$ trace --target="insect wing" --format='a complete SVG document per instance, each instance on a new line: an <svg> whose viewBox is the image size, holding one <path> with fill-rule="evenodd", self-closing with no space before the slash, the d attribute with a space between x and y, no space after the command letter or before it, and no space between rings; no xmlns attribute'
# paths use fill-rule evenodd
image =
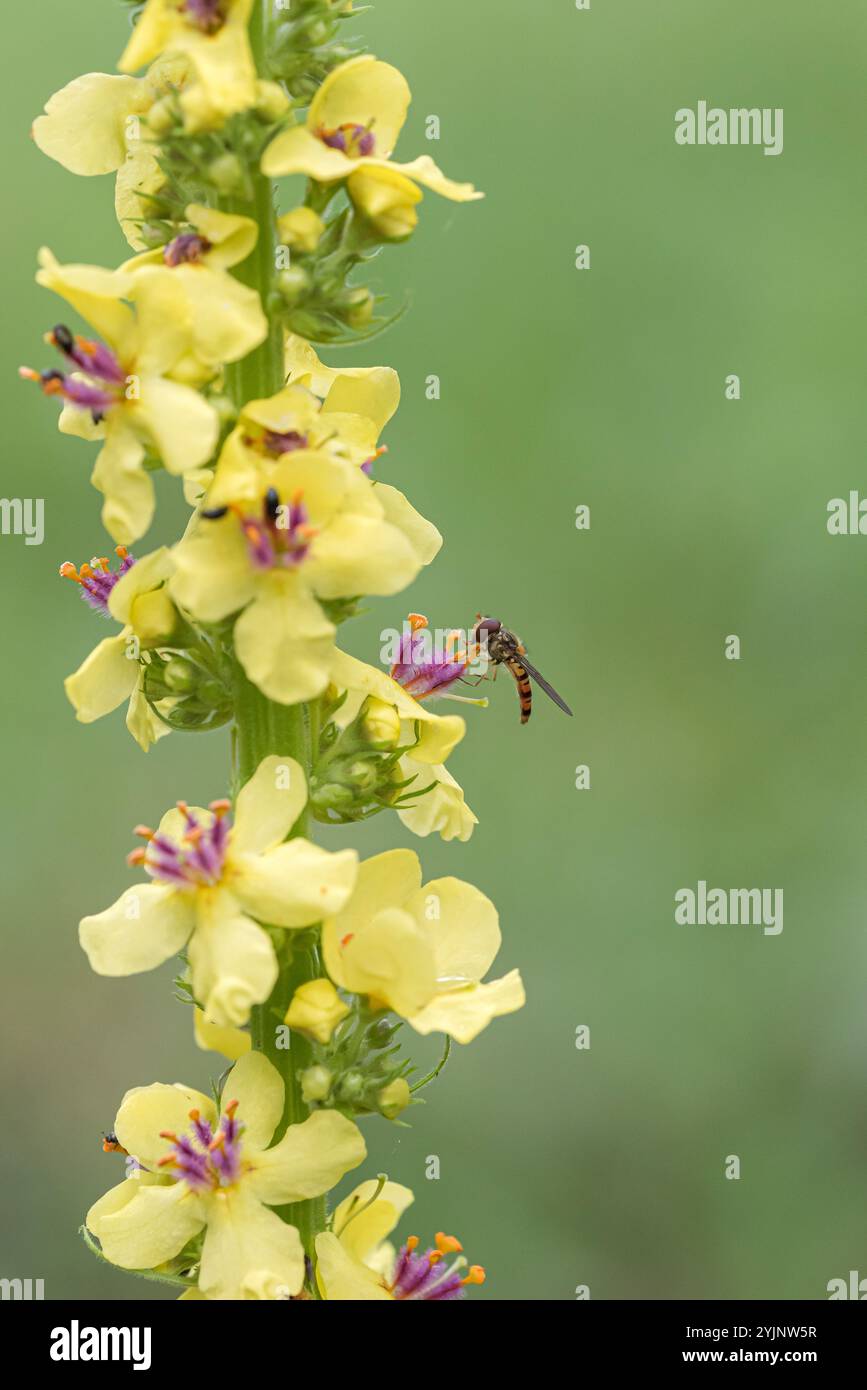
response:
<svg viewBox="0 0 867 1390"><path fill-rule="evenodd" d="M518 659L528 674L553 701L562 710L568 715L572 716L573 712L562 698L537 670L527 660L525 656L520 656Z"/></svg>

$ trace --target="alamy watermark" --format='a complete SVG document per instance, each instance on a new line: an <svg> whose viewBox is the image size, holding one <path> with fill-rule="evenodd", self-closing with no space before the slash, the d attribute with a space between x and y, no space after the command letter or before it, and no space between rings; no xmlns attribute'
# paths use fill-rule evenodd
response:
<svg viewBox="0 0 867 1390"><path fill-rule="evenodd" d="M675 907L674 920L677 925L735 925L762 926L765 935L779 935L783 929L783 889L756 888L708 889L706 881L698 881L697 889L679 888L674 895Z"/></svg>
<svg viewBox="0 0 867 1390"><path fill-rule="evenodd" d="M696 109L680 108L675 113L675 141L680 145L746 145L763 146L765 156L777 156L783 152L784 108L727 108L708 107L707 101L699 100Z"/></svg>
<svg viewBox="0 0 867 1390"><path fill-rule="evenodd" d="M42 545L44 538L44 499L20 498L1 498L0 503L0 534L23 536L25 545Z"/></svg>

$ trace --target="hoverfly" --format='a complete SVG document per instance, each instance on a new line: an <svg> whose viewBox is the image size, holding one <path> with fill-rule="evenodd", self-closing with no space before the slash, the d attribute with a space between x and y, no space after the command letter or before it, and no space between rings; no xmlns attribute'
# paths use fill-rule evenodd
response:
<svg viewBox="0 0 867 1390"><path fill-rule="evenodd" d="M515 681L519 696L522 724L528 723L532 710L532 678L566 715L572 715L571 709L557 692L526 659L526 649L517 636L496 619L477 614L474 635L475 644L481 648L484 642L488 658L495 668L505 664Z"/></svg>

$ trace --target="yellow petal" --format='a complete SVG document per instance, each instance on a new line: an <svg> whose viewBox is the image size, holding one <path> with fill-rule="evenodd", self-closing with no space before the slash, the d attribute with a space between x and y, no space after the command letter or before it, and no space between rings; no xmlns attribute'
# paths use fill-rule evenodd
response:
<svg viewBox="0 0 867 1390"><path fill-rule="evenodd" d="M418 223L417 205L422 199L423 195L413 182L390 165L375 167L365 164L350 175L347 186L348 193L355 207L361 211L381 237L394 240L399 240L411 235Z"/></svg>
<svg viewBox="0 0 867 1390"><path fill-rule="evenodd" d="M289 1027L307 1034L322 1044L328 1043L340 1022L350 1014L350 1008L341 999L334 987L328 979L319 978L304 982L296 989L284 1019Z"/></svg>
<svg viewBox="0 0 867 1390"><path fill-rule="evenodd" d="M324 400L323 414L337 413L360 416L373 422L377 436L396 412L400 399L400 382L397 372L387 367L368 368L363 374L344 372L334 375Z"/></svg>
<svg viewBox="0 0 867 1390"><path fill-rule="evenodd" d="M192 905L188 896L164 885L145 883L129 889L110 907L101 913L83 918L79 928L79 940L95 973L105 976L122 977L153 969L183 949L193 928L194 918Z"/></svg>
<svg viewBox="0 0 867 1390"><path fill-rule="evenodd" d="M154 743L171 732L170 727L160 719L145 698L140 679L139 684L131 695L126 718L126 727L145 753ZM165 710L169 702L163 701L158 703L161 710Z"/></svg>
<svg viewBox="0 0 867 1390"><path fill-rule="evenodd" d="M236 654L248 677L270 700L290 704L311 699L322 692L328 684L335 629L311 593L296 575L273 575L235 624L234 633Z"/></svg>
<svg viewBox="0 0 867 1390"><path fill-rule="evenodd" d="M498 980L440 993L419 1012L408 1017L409 1024L419 1033L425 1035L435 1031L445 1032L457 1041L464 1044L473 1040L494 1018L520 1009L525 1004L525 993L519 972L515 970Z"/></svg>
<svg viewBox="0 0 867 1390"><path fill-rule="evenodd" d="M314 540L310 554L304 565L305 577L318 595L326 599L363 594L392 595L405 588L418 574L421 563L407 538L395 527L372 516L345 514L335 518Z"/></svg>
<svg viewBox="0 0 867 1390"><path fill-rule="evenodd" d="M334 1110L320 1110L301 1123L291 1124L278 1144L254 1156L254 1170L247 1180L250 1189L260 1201L273 1205L302 1201L318 1196L332 1188L346 1172L358 1166L366 1157L366 1146L357 1126Z"/></svg>
<svg viewBox="0 0 867 1390"><path fill-rule="evenodd" d="M111 590L108 603L110 613L118 621L125 624L130 621L133 606L136 599L161 585L171 574L174 566L170 550L165 545L137 560L118 581Z"/></svg>
<svg viewBox="0 0 867 1390"><path fill-rule="evenodd" d="M340 910L351 895L357 872L357 853L350 849L332 853L297 837L262 854L231 855L232 891L246 910L263 923L291 928L309 926Z"/></svg>
<svg viewBox="0 0 867 1390"><path fill-rule="evenodd" d="M250 1033L230 1025L220 1025L214 1022L197 1006L194 1010L194 1035L197 1046L202 1050L218 1052L234 1062L251 1049L252 1043Z"/></svg>
<svg viewBox="0 0 867 1390"><path fill-rule="evenodd" d="M483 193L475 189L471 183L458 183L447 178L428 154L407 163L396 163L391 167L397 172L419 183L440 195L457 202L473 201L484 197Z"/></svg>
<svg viewBox="0 0 867 1390"><path fill-rule="evenodd" d="M57 293L86 320L124 360L130 353L136 336L135 317L132 310L121 301L128 287L128 278L124 273L90 265L76 264L61 265L46 247L39 251L39 268L36 278L38 284Z"/></svg>
<svg viewBox="0 0 867 1390"><path fill-rule="evenodd" d="M118 1266L128 1269L150 1269L171 1259L201 1230L203 1223L202 1208L199 1199L182 1182L168 1185L137 1184L133 1197L114 1212L101 1211L98 1203L88 1212L87 1225L99 1240L105 1257Z"/></svg>
<svg viewBox="0 0 867 1390"><path fill-rule="evenodd" d="M280 133L265 150L261 163L262 172L270 178L297 173L301 173L320 182L328 182L347 177L354 167L353 161L340 151L327 146L304 126L296 126Z"/></svg>
<svg viewBox="0 0 867 1390"><path fill-rule="evenodd" d="M277 961L269 935L241 912L229 894L219 890L211 895L199 894L198 922L188 947L194 993L207 1014L217 1023L238 1026L247 1023L252 1006L265 1002L270 994L278 974Z"/></svg>
<svg viewBox="0 0 867 1390"><path fill-rule="evenodd" d="M269 1143L282 1116L284 1103L284 1084L275 1067L261 1052L249 1051L236 1062L226 1078L222 1092L221 1111L225 1115L227 1105L234 1101L238 1101L237 1118L244 1127L243 1141L245 1156L248 1156L248 1148L262 1149Z"/></svg>
<svg viewBox="0 0 867 1390"><path fill-rule="evenodd" d="M91 477L91 484L104 495L102 521L109 533L117 543L128 544L140 538L150 526L155 508L154 482L142 466L145 450L119 415L125 408L119 405L113 408L108 418L105 443L96 460Z"/></svg>
<svg viewBox="0 0 867 1390"><path fill-rule="evenodd" d="M442 537L436 527L419 513L399 490L385 483L377 482L375 486L375 495L383 509L386 520L403 534L409 542L420 564L427 565L435 558L443 543Z"/></svg>
<svg viewBox="0 0 867 1390"><path fill-rule="evenodd" d="M397 808L400 821L415 834L422 836L437 832L444 841L456 839L464 843L470 838L478 819L466 804L463 790L443 765L426 764L405 756L400 763L401 777L417 779L405 790L412 792L434 783L432 789L408 804Z"/></svg>
<svg viewBox="0 0 867 1390"><path fill-rule="evenodd" d="M379 912L393 906L401 906L421 888L422 877L421 866L417 856L412 850L401 848L384 852L364 860L359 865L354 888L350 899L336 919L336 924L340 937L356 933ZM343 982L329 971L338 984Z"/></svg>
<svg viewBox="0 0 867 1390"><path fill-rule="evenodd" d="M33 126L32 135L39 149L74 173L81 175L100 175L117 170L126 158L126 122L131 115L146 110L150 103L151 95L146 83L134 77L89 73L74 80L51 97L45 107L45 114L37 118Z"/></svg>
<svg viewBox="0 0 867 1390"><path fill-rule="evenodd" d="M270 755L261 762L254 774L241 790L235 802L233 828L231 834L231 854L259 853L284 841L305 807L307 800L307 785L304 770L298 762L289 756Z"/></svg>
<svg viewBox="0 0 867 1390"><path fill-rule="evenodd" d="M137 427L144 430L170 473L179 474L203 465L213 455L219 432L219 419L216 411L206 400L190 387L158 377L142 378L140 399L135 405L134 413Z"/></svg>
<svg viewBox="0 0 867 1390"><path fill-rule="evenodd" d="M405 910L413 916L421 929L427 932L434 952L437 978L440 983L461 983L480 980L493 963L502 942L497 910L492 902L474 886L453 877L444 877L427 883L404 902Z"/></svg>
<svg viewBox="0 0 867 1390"><path fill-rule="evenodd" d="M418 1012L436 992L436 972L433 950L426 934L408 913L395 906L381 911L352 935L339 935L333 918L325 923L323 930L323 953L326 966L332 978L352 992L367 995L405 1016Z"/></svg>
<svg viewBox="0 0 867 1390"><path fill-rule="evenodd" d="M315 131L320 128L333 130L346 123L371 127L375 138L375 154L384 159L391 154L404 123L411 99L411 93L405 78L396 68L369 55L364 55L339 65L331 72L319 88L310 106L307 121L308 130Z"/></svg>
<svg viewBox="0 0 867 1390"><path fill-rule="evenodd" d="M317 1235L315 1243L317 1262L316 1274L318 1287L323 1298L330 1301L391 1301L391 1296L384 1286L383 1280L373 1271L352 1257L333 1233L324 1232Z"/></svg>
<svg viewBox="0 0 867 1390"><path fill-rule="evenodd" d="M64 688L80 722L90 723L112 711L130 697L138 683L140 671L139 662L128 657L128 636L122 633L102 640L76 671L65 680Z"/></svg>
<svg viewBox="0 0 867 1390"><path fill-rule="evenodd" d="M203 1250L199 1282L200 1290L210 1299L239 1300L249 1296L249 1290L255 1288L255 1296L261 1298L266 1291L273 1298L287 1298L299 1292L305 1279L304 1251L297 1230L260 1204L245 1181L241 1187L216 1194L208 1204L208 1227Z"/></svg>
<svg viewBox="0 0 867 1390"><path fill-rule="evenodd" d="M236 517L230 514L219 520L201 519L174 550L175 572L170 582L170 592L179 605L204 622L218 622L246 605L256 592L256 579L250 565L246 545Z"/></svg>
<svg viewBox="0 0 867 1390"><path fill-rule="evenodd" d="M401 1217L415 1198L410 1189L394 1182L385 1182L375 1200L371 1201L379 1186L377 1180L367 1180L359 1185L347 1198L338 1205L334 1213L333 1230L344 1249L358 1261L366 1263L374 1256L380 1243L395 1229Z"/></svg>
<svg viewBox="0 0 867 1390"><path fill-rule="evenodd" d="M211 245L205 255L206 264L216 268L227 268L240 263L250 255L258 241L259 227L254 219L244 216L222 212L201 204L192 203L186 207L185 215L187 220Z"/></svg>
<svg viewBox="0 0 867 1390"><path fill-rule="evenodd" d="M196 1089L181 1085L155 1084L129 1089L124 1096L115 1121L115 1132L121 1145L148 1170L159 1171L161 1160L172 1153L172 1140L160 1136L162 1131L180 1136L191 1128L190 1111L197 1111L211 1127L216 1123L216 1109L212 1100Z"/></svg>

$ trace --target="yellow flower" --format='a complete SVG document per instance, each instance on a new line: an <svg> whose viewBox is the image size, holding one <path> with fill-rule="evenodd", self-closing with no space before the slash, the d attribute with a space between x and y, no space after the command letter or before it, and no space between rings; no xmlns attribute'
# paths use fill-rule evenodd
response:
<svg viewBox="0 0 867 1390"><path fill-rule="evenodd" d="M444 878L422 885L420 864L414 852L398 849L369 858L360 865L355 890L343 910L323 923L324 963L334 983L347 990L370 996L374 1002L403 1016L418 1033L445 1032L463 1044L477 1036L493 1018L519 1009L526 999L517 969L497 981L481 983L502 944L497 913L492 903L474 887L454 878Z"/></svg>
<svg viewBox="0 0 867 1390"><path fill-rule="evenodd" d="M163 817L157 832L139 828L148 847L132 852L131 862L143 864L152 881L127 890L113 906L80 922L80 941L95 972L105 976L124 976L151 970L186 947L195 999L214 1023L236 1025L246 1023L252 1006L268 999L279 972L271 936L258 923L293 929L308 926L344 906L355 882L357 857L353 850L330 853L299 837L283 843L307 803L305 773L293 759L273 755L265 759L237 797L234 826L229 822L229 802L214 802L207 811L181 804Z"/></svg>
<svg viewBox="0 0 867 1390"><path fill-rule="evenodd" d="M297 335L287 333L285 351L285 366L287 381L305 386L321 398L325 412L351 414L370 419L377 427L377 436L396 412L400 399L400 381L396 371L389 367L330 368L321 362L311 344Z"/></svg>
<svg viewBox="0 0 867 1390"><path fill-rule="evenodd" d="M171 371L187 353L189 326L178 302L169 305L142 295L134 311L124 300L129 293L129 275L86 265L60 266L48 250L41 251L37 283L58 293L95 328L102 342L75 335L61 325L48 338L64 354L69 371L38 374L24 367L22 375L39 381L46 394L60 397L67 404L59 419L62 432L104 441L90 480L105 497L102 516L107 530L117 542L127 544L141 536L151 524L155 503L153 481L143 465L148 450L160 457L167 471L176 475L199 467L211 457L218 437L218 416L213 407L191 388L170 378Z"/></svg>
<svg viewBox="0 0 867 1390"><path fill-rule="evenodd" d="M396 1183L370 1180L360 1184L335 1210L331 1231L316 1236L317 1282L322 1298L331 1301L454 1301L462 1297L465 1286L483 1284L486 1275L480 1266L472 1266L464 1276L467 1261L462 1258L460 1241L439 1232L433 1248L418 1254L419 1238L411 1236L398 1254L387 1239L414 1198L411 1190ZM446 1256L459 1255L452 1264L446 1264Z"/></svg>
<svg viewBox="0 0 867 1390"><path fill-rule="evenodd" d="M411 754L403 755L398 764L398 780L415 779L404 791L413 792L429 786L431 790L396 809L403 824L420 837L436 832L445 840L468 841L478 820L465 801L463 790L443 764L466 731L465 721L458 715L437 715L410 695L387 674L340 651L335 651L332 667L332 682L340 693L346 692L346 697L335 714L334 721L341 729L351 723L366 700L372 700L394 711L400 720L399 733L394 742L407 746L419 739Z"/></svg>
<svg viewBox="0 0 867 1390"><path fill-rule="evenodd" d="M223 213L198 204L189 204L184 215L190 230L182 231L165 246L127 261L118 272L129 276L128 298L146 303L149 313L167 312L175 321L185 320L186 352L172 365L173 378L196 386L214 378L223 364L235 362L255 349L267 337L268 325L258 293L225 271L248 258L258 239L258 224L251 218Z"/></svg>
<svg viewBox="0 0 867 1390"><path fill-rule="evenodd" d="M176 549L172 593L178 604L203 622L218 622L240 612L234 627L235 651L248 677L269 699L288 704L313 698L326 688L331 675L335 629L321 602L364 594L392 594L409 584L442 544L438 531L416 513L395 490L373 485L356 463L297 445L281 409L282 394L271 401L246 406L244 418L256 421L257 435L253 449L246 442L244 423L227 441L203 515Z"/></svg>
<svg viewBox="0 0 867 1390"><path fill-rule="evenodd" d="M350 1009L340 998L331 981L323 977L305 982L296 991L283 1021L292 1028L309 1035L324 1045L328 1042L338 1024L350 1013Z"/></svg>
<svg viewBox="0 0 867 1390"><path fill-rule="evenodd" d="M408 1107L411 1101L411 1091L407 1081L404 1077L397 1077L380 1091L377 1096L377 1103L381 1112L386 1118L393 1120Z"/></svg>
<svg viewBox="0 0 867 1390"><path fill-rule="evenodd" d="M215 1023L197 1005L194 1009L194 1036L196 1044L201 1050L218 1052L232 1061L236 1061L251 1049L252 1042L250 1032L232 1025L223 1025Z"/></svg>
<svg viewBox="0 0 867 1390"><path fill-rule="evenodd" d="M366 54L341 64L328 75L311 102L306 121L279 134L263 154L262 171L270 177L299 173L323 183L346 179L349 197L386 237L404 237L412 231L418 218L414 207L421 197L417 183L454 201L463 202L483 196L470 185L451 182L428 155L403 165L389 160L404 123L412 95L405 79L397 69Z"/></svg>
<svg viewBox="0 0 867 1390"><path fill-rule="evenodd" d="M159 59L143 78L91 72L74 80L50 98L43 114L35 120L31 133L40 150L75 174L90 176L117 172L115 210L125 236L135 250L144 247L139 223L148 219L148 196L157 194L167 181L157 159L157 148L142 127L156 104L183 86L187 76L187 61L182 58Z"/></svg>
<svg viewBox="0 0 867 1390"><path fill-rule="evenodd" d="M120 633L101 640L75 673L68 677L63 686L80 722L92 723L128 700L127 727L144 751L170 730L150 707L143 693L145 666L141 658L141 648L167 640L178 616L164 586L172 567L170 552L164 547L136 562L124 547L116 547L121 564L113 572L106 557L97 558L78 569L69 562L63 563L60 574L77 582L89 606L123 624Z"/></svg>
<svg viewBox="0 0 867 1390"><path fill-rule="evenodd" d="M200 129L254 106L258 99L257 76L249 41L248 28L254 0L161 0L148 0L118 65L121 72L134 73L161 54L183 54L188 58L198 81L181 94L181 104L191 129Z"/></svg>
<svg viewBox="0 0 867 1390"><path fill-rule="evenodd" d="M366 1149L358 1127L333 1110L316 1112L303 1122L290 1125L278 1143L268 1146L283 1113L285 1087L277 1071L262 1054L250 1052L237 1062L225 1081L220 1118L212 1099L189 1087L158 1084L132 1089L124 1097L114 1126L118 1141L142 1167L94 1203L85 1220L109 1261L125 1269L150 1269L172 1260L204 1231L198 1289L206 1299L289 1298L301 1291L305 1272L304 1251L298 1232L268 1208L310 1199L329 1190L344 1174L364 1160Z"/></svg>

